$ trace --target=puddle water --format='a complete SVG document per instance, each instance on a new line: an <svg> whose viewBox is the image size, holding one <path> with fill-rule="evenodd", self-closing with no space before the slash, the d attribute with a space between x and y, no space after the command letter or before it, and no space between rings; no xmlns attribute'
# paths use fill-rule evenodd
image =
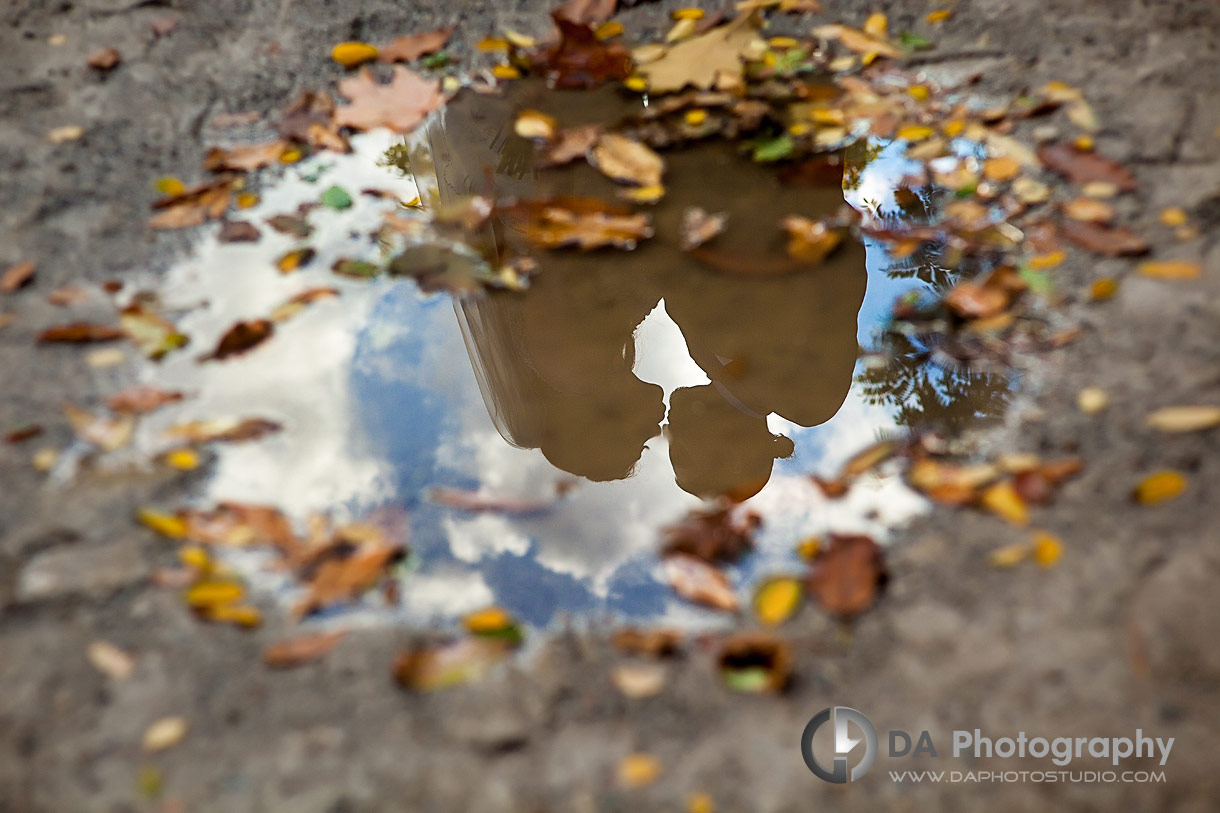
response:
<svg viewBox="0 0 1220 813"><path fill-rule="evenodd" d="M880 436L915 428L951 429L1002 411L1010 381L935 363L936 349L882 330L897 298L950 283L933 251L895 259L881 242L846 243L823 264L797 273L772 273L786 258L783 215L831 216L846 200L875 222L910 221L934 205L935 190L903 180L913 170L900 144L857 146L810 176L779 181L775 168L741 158L735 145L717 142L665 152L667 195L649 211L657 235L631 251L547 252L528 291L461 300L420 293L413 282L393 279L348 280L328 270L340 258L378 257L371 234L395 202L355 192L372 187L409 201L418 191L444 205L472 193L528 199L567 194L612 198L618 187L586 166L534 170L532 145L512 132L515 111L541 109L566 126L639 110L641 102L612 92L558 93L521 81L503 98L463 92L414 139L412 177L392 164L407 148L376 132L353 140L354 153L309 159L268 184L257 207L240 214L254 223L295 209L335 184L353 193L350 209L311 211L312 236L303 241L265 229L259 243L219 244L210 237L163 282L167 307L192 307L177 323L196 343L144 372L148 383L190 391L195 397L154 414L141 427L144 445L165 448L164 428L184 420L257 415L284 423L284 431L253 443L224 445L193 497L202 505L224 500L273 504L303 523L312 511L350 520L387 506L409 515L411 552L397 609L367 608L372 614L399 613L414 621L442 620L493 603L538 626L570 612L680 625L710 625L719 617L679 600L662 580L656 553L662 528L719 493L744 498L763 520L753 553L725 571L738 587L798 567L793 546L808 536L859 530L880 538L925 507L896 477L875 476L839 500L827 500L807 475L833 473L846 458ZM341 297L318 301L247 355L204 365L195 359L237 320L263 316L297 292L320 284L340 288ZM693 205L728 213L728 227L700 257L678 248L679 219ZM429 497L432 488L478 493L504 501L505 511L465 511ZM316 249L317 259L295 274L278 274L273 258L304 244ZM258 581L290 594L288 580L254 567ZM518 238L506 224L493 221L491 239L509 246Z"/></svg>

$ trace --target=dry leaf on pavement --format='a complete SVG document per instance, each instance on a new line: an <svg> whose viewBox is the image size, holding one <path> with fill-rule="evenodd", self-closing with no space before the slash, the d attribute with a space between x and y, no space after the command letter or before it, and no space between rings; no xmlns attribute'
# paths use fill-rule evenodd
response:
<svg viewBox="0 0 1220 813"><path fill-rule="evenodd" d="M380 84L367 69L362 69L357 76L343 79L338 84L338 91L351 102L336 108L333 118L336 124L362 131L384 126L400 134L410 133L431 112L445 101L438 81L426 78L402 66L395 66L392 81L388 84Z"/></svg>
<svg viewBox="0 0 1220 813"><path fill-rule="evenodd" d="M661 93L680 90L689 85L706 91L726 81L739 83L743 72L743 58L762 43L753 25L751 15L743 15L727 24L673 45L657 60L638 66L638 72L645 77L652 92Z"/></svg>
<svg viewBox="0 0 1220 813"><path fill-rule="evenodd" d="M323 633L304 635L270 645L264 650L263 657L264 661L269 667L279 669L290 668L316 661L331 652L346 635L346 629Z"/></svg>
<svg viewBox="0 0 1220 813"><path fill-rule="evenodd" d="M422 56L436 52L445 47L456 26L449 26L437 30L402 36L379 48L378 60L385 62L410 62Z"/></svg>

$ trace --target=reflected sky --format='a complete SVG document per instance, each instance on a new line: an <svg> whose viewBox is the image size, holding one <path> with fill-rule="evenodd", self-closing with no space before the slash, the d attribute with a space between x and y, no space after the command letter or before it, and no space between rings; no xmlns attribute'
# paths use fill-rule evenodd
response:
<svg viewBox="0 0 1220 813"><path fill-rule="evenodd" d="M775 287L770 301L753 301L755 323L737 318L748 289L739 281L689 267L659 239L630 254L599 255L599 268L577 267L583 258L566 256L525 295L505 294L457 306L448 296L422 296L411 282L383 278L367 282L338 278L328 270L335 259L377 256L368 236L392 202L355 192L374 187L410 200L415 181L378 163L391 141L376 132L353 140L354 154L307 160L268 184L257 207L241 214L253 222L295 209L334 183L351 191L356 204L346 212L318 209L310 214L317 260L287 277L274 270L272 258L303 243L265 228L260 244L222 244L206 236L193 255L175 267L160 290L167 306L189 308L179 324L197 343L144 372L149 383L194 392L195 397L152 416L140 429L145 447L164 447L159 435L167 425L194 418L261 416L284 422L285 431L254 443L224 447L195 497L200 504L228 500L277 505L301 522L313 511L351 520L383 506L403 507L410 515L412 555L403 578L401 614L414 621L443 620L490 603L502 605L529 623L545 625L561 614L587 614L696 626L718 623L717 616L682 603L659 579L658 532L727 481L702 476L701 466L727 472L748 446L738 445L724 462L716 435L743 424L752 437L791 439L790 456L765 455L770 474L748 484L750 505L763 517L757 552L726 571L738 585L799 567L792 548L806 536L857 530L880 537L925 509L923 502L894 476L867 479L840 500L825 499L807 475L830 474L859 448L896 429L894 406L870 403L858 385L858 345L871 348L897 297L926 283L885 274L891 261L880 244L846 247L821 282L802 281L803 273L760 282ZM209 365L194 360L237 319L260 317L297 292L318 285L335 285L343 295L314 304L249 355ZM428 501L426 492L437 486L477 491L498 497L553 501L551 510L526 516L463 512ZM908 169L899 149L882 149L865 170L855 194L890 207L897 182ZM836 330L836 358L805 379L806 355L824 327L807 328L802 312ZM724 201L740 220L766 201ZM774 354L758 349L777 326L788 332ZM669 210L655 210L658 232L684 199L676 189ZM617 421L627 429L606 441L598 428ZM604 447L618 461L608 468L589 449ZM609 329L595 319L605 310L623 317ZM743 351L725 351L722 339L736 336ZM529 368L528 380L504 366ZM643 408L624 407L635 392ZM477 127L462 136L479 141Z"/></svg>

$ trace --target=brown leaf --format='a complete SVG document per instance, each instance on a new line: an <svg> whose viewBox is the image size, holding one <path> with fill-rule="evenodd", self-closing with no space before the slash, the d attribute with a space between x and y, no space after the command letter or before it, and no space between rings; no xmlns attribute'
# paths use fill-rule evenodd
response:
<svg viewBox="0 0 1220 813"><path fill-rule="evenodd" d="M444 100L438 81L426 78L402 66L395 66L392 81L388 84L379 84L367 69L362 69L358 75L340 80L338 87L340 93L352 103L340 106L334 112L335 124L363 131L382 126L402 134L410 133L431 112L441 106Z"/></svg>
<svg viewBox="0 0 1220 813"><path fill-rule="evenodd" d="M1010 298L1003 290L970 281L964 281L956 284L943 298L944 305L955 314L964 319L974 319L990 317L1005 311L1008 307Z"/></svg>
<svg viewBox="0 0 1220 813"><path fill-rule="evenodd" d="M1116 162L1090 150L1082 150L1071 143L1055 143L1043 145L1039 148L1037 154L1043 164L1074 183L1083 184L1094 182L1102 182L1114 184L1120 191L1133 191L1137 185L1134 176L1125 168Z"/></svg>
<svg viewBox="0 0 1220 813"><path fill-rule="evenodd" d="M283 323L294 317L311 304L322 299L338 297L341 293L337 288L326 286L307 289L295 295L274 309L269 317L272 322Z"/></svg>
<svg viewBox="0 0 1220 813"><path fill-rule="evenodd" d="M324 92L304 91L281 114L278 131L283 138L317 147L347 154L351 149L347 140L339 131L339 125L334 122L335 105L329 94Z"/></svg>
<svg viewBox="0 0 1220 813"><path fill-rule="evenodd" d="M51 304L62 307L66 307L78 304L85 301L89 298L89 294L87 290L79 285L67 284L52 291L46 296L47 301Z"/></svg>
<svg viewBox="0 0 1220 813"><path fill-rule="evenodd" d="M751 693L783 691L791 678L792 658L788 644L776 636L766 632L749 632L731 635L722 641L717 658L717 664L722 678L728 687L736 691Z"/></svg>
<svg viewBox="0 0 1220 813"><path fill-rule="evenodd" d="M647 146L633 139L613 133L607 133L602 135L590 154L591 163L606 176L616 181L643 186L660 185L665 166L664 159Z"/></svg>
<svg viewBox="0 0 1220 813"><path fill-rule="evenodd" d="M247 504L229 501L218 504L210 509L188 509L179 512L178 517L182 524L181 538L206 545L246 546L253 544L263 544L273 546L289 556L299 555L301 543L295 534L287 517L278 509L272 506Z"/></svg>
<svg viewBox="0 0 1220 813"><path fill-rule="evenodd" d="M449 26L437 30L403 36L378 49L379 53L378 60L385 62L410 62L420 57L440 50L445 47L456 26Z"/></svg>
<svg viewBox="0 0 1220 813"><path fill-rule="evenodd" d="M1069 201L1063 204L1063 211L1066 216L1074 220L1079 220L1106 225L1112 222L1116 214L1114 207L1103 201L1087 197L1080 197Z"/></svg>
<svg viewBox="0 0 1220 813"><path fill-rule="evenodd" d="M622 44L615 42L603 42L597 38L592 26L567 20L554 11L552 15L560 31L560 38L557 44L534 55L535 68L545 76L549 86L560 89L592 88L611 80L624 79L631 74L632 65L629 53Z"/></svg>
<svg viewBox="0 0 1220 813"><path fill-rule="evenodd" d="M270 217L265 221L273 230L296 238L303 239L311 235L313 230L312 226L308 223L304 214L293 215L281 214Z"/></svg>
<svg viewBox="0 0 1220 813"><path fill-rule="evenodd" d="M120 313L120 322L125 333L143 354L150 359L157 360L174 350L186 346L189 342L189 337L179 332L175 326L144 302L136 301L122 309Z"/></svg>
<svg viewBox="0 0 1220 813"><path fill-rule="evenodd" d="M612 17L616 11L618 0L568 0L552 11L554 16L574 23L589 24L594 24L606 21Z"/></svg>
<svg viewBox="0 0 1220 813"><path fill-rule="evenodd" d="M236 146L228 149L216 147L209 150L204 159L204 167L211 172L234 171L244 172L253 171L278 162L280 157L290 145L281 139L263 144Z"/></svg>
<svg viewBox="0 0 1220 813"><path fill-rule="evenodd" d="M111 341L124 338L126 334L119 327L81 322L77 322L48 328L38 335L37 340L42 343L86 343Z"/></svg>
<svg viewBox="0 0 1220 813"><path fill-rule="evenodd" d="M810 265L821 263L840 245L845 235L844 230L828 227L824 222L797 215L786 215L780 223L790 238L787 247L789 256L800 263Z"/></svg>
<svg viewBox="0 0 1220 813"><path fill-rule="evenodd" d="M332 605L352 601L374 587L386 577L390 568L405 555L405 546L400 544L375 543L355 546L343 545L333 547L315 566L309 584L309 593L293 610L300 618Z"/></svg>
<svg viewBox="0 0 1220 813"><path fill-rule="evenodd" d="M1145 254L1149 249L1148 244L1139 236L1125 227L1112 228L1094 223L1075 220L1067 220L1061 224L1061 232L1066 239L1075 244L1095 253L1107 256L1129 256Z"/></svg>
<svg viewBox="0 0 1220 813"><path fill-rule="evenodd" d="M896 58L903 55L903 51L886 40L863 31L839 24L828 24L814 28L812 32L815 36L825 39L837 40L849 49L859 54L876 54L883 57Z"/></svg>
<svg viewBox="0 0 1220 813"><path fill-rule="evenodd" d="M683 211L680 226L680 247L684 252L699 247L724 231L728 218L727 213L720 213L712 214L697 206L690 206Z"/></svg>
<svg viewBox="0 0 1220 813"><path fill-rule="evenodd" d="M11 444L17 444L39 436L43 434L44 429L41 425L31 424L8 432L5 436L5 442Z"/></svg>
<svg viewBox="0 0 1220 813"><path fill-rule="evenodd" d="M630 654L646 655L654 657L671 656L679 653L684 634L677 630L660 628L644 630L632 627L627 627L616 631L611 638L611 644L621 651Z"/></svg>
<svg viewBox="0 0 1220 813"><path fill-rule="evenodd" d="M865 536L847 535L832 535L830 545L816 557L809 580L810 592L827 611L844 618L851 618L870 608L875 602L887 578L882 551L873 540Z"/></svg>
<svg viewBox="0 0 1220 813"><path fill-rule="evenodd" d="M696 557L710 563L736 560L753 548L753 533L761 523L759 516L752 512L744 512L737 506L692 509L679 523L663 528L664 543L661 553L663 557L675 554L682 554Z"/></svg>
<svg viewBox="0 0 1220 813"><path fill-rule="evenodd" d="M266 318L237 322L222 336L214 350L210 353L201 357L199 361L221 360L244 353L259 345L271 337L274 331L274 323Z"/></svg>
<svg viewBox="0 0 1220 813"><path fill-rule="evenodd" d="M15 264L6 269L0 277L0 292L11 293L16 291L29 283L33 276L37 265L31 261L24 261Z"/></svg>
<svg viewBox="0 0 1220 813"><path fill-rule="evenodd" d="M539 166L546 167L562 165L577 159L584 158L592 147L597 143L603 133L601 125L591 124L560 130L539 161Z"/></svg>
<svg viewBox="0 0 1220 813"><path fill-rule="evenodd" d="M964 505L972 502L976 499L980 489L996 480L1000 475L999 469L993 464L982 464L961 466L929 458L922 458L913 462L906 473L907 481L912 487L934 500L951 505Z"/></svg>
<svg viewBox="0 0 1220 813"><path fill-rule="evenodd" d="M127 415L114 418L96 414L70 403L65 403L63 409L76 436L86 442L96 446L105 451L113 451L127 445L133 436L135 425L134 417Z"/></svg>
<svg viewBox="0 0 1220 813"><path fill-rule="evenodd" d="M347 634L346 629L331 632L305 635L270 645L264 650L263 661L271 668L280 669L296 667L318 660L332 651Z"/></svg>
<svg viewBox="0 0 1220 813"><path fill-rule="evenodd" d="M240 419L234 418L221 418L208 420L192 421L172 426L166 430L167 436L195 444L214 442L242 442L254 440L281 430L283 425L269 419L255 418Z"/></svg>
<svg viewBox="0 0 1220 813"><path fill-rule="evenodd" d="M119 392L107 400L107 406L113 411L122 413L141 414L148 414L167 404L181 402L185 397L185 393L178 391L164 390L149 386L136 386Z"/></svg>
<svg viewBox="0 0 1220 813"><path fill-rule="evenodd" d="M221 243L248 242L256 242L260 240L261 234L255 225L247 221L233 220L227 220L222 223L217 239Z"/></svg>
<svg viewBox="0 0 1220 813"><path fill-rule="evenodd" d="M93 52L89 57L87 63L90 67L103 72L110 71L121 63L121 55L119 51L112 47L105 47Z"/></svg>
<svg viewBox="0 0 1220 813"><path fill-rule="evenodd" d="M228 209L232 195L234 182L232 177L225 176L211 182L187 189L179 194L168 196L153 204L153 208L160 212L148 221L148 225L155 229L176 229L196 226L208 221L220 218Z"/></svg>
<svg viewBox="0 0 1220 813"><path fill-rule="evenodd" d="M629 214L595 199L565 198L525 201L498 210L507 223L515 226L535 245L546 248L576 247L585 250L604 247L614 247L629 250L635 247L637 240L651 237L653 233L648 216L644 214Z"/></svg>
<svg viewBox="0 0 1220 813"><path fill-rule="evenodd" d="M678 43L668 49L664 56L652 62L638 66L638 72L647 79L650 90L656 93L677 91L688 85L707 90L724 83L739 83L743 70L743 56L760 40L753 26L751 15L742 15L727 24Z"/></svg>
<svg viewBox="0 0 1220 813"><path fill-rule="evenodd" d="M676 554L663 559L666 579L674 591L683 599L720 610L734 612L739 609L740 603L727 578L723 573L701 559L683 554Z"/></svg>

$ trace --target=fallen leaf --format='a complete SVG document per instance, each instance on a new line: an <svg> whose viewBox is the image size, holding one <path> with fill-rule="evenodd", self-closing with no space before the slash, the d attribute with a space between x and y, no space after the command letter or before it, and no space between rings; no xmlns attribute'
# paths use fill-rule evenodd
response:
<svg viewBox="0 0 1220 813"><path fill-rule="evenodd" d="M678 554L697 558L710 563L736 560L753 548L753 534L761 522L757 514L742 511L738 506L723 506L691 509L680 522L663 528L664 543L661 552L662 557Z"/></svg>
<svg viewBox="0 0 1220 813"><path fill-rule="evenodd" d="M1029 515L1027 506L1012 482L1008 481L1002 481L989 487L982 492L979 501L982 506L1014 525L1023 527L1029 524Z"/></svg>
<svg viewBox="0 0 1220 813"><path fill-rule="evenodd" d="M1063 548L1062 542L1056 537L1046 532L1040 532L1035 535L1032 547L1033 558L1042 568L1049 568L1054 566L1062 556Z"/></svg>
<svg viewBox="0 0 1220 813"><path fill-rule="evenodd" d="M394 675L401 685L414 691L432 691L446 688L477 680L506 658L512 649L506 642L488 638L469 638L446 644L414 647L401 654L394 664Z"/></svg>
<svg viewBox="0 0 1220 813"><path fill-rule="evenodd" d="M428 54L434 53L443 49L457 26L449 26L436 30L403 36L395 39L388 44L379 48L378 59L384 62L409 62Z"/></svg>
<svg viewBox="0 0 1220 813"><path fill-rule="evenodd" d="M824 39L840 41L847 48L859 54L864 55L874 54L882 57L897 58L903 55L902 49L892 44L886 40L863 31L840 24L828 24L816 27L812 31L813 35Z"/></svg>
<svg viewBox="0 0 1220 813"><path fill-rule="evenodd" d="M666 579L674 591L683 599L724 611L734 612L739 609L740 603L727 578L723 573L703 560L689 555L677 554L664 558L663 565Z"/></svg>
<svg viewBox="0 0 1220 813"><path fill-rule="evenodd" d="M293 215L281 214L267 218L266 222L274 231L301 239L309 237L312 233L313 229L307 221L304 215Z"/></svg>
<svg viewBox="0 0 1220 813"><path fill-rule="evenodd" d="M1077 396L1077 405L1080 410L1086 414L1093 415L1100 413L1108 406L1109 398L1105 391L1096 387L1086 387L1079 392Z"/></svg>
<svg viewBox="0 0 1220 813"><path fill-rule="evenodd" d="M379 49L369 43L349 41L336 44L331 50L331 58L344 67L350 69L378 58L379 54Z"/></svg>
<svg viewBox="0 0 1220 813"><path fill-rule="evenodd" d="M1126 192L1135 190L1137 185L1134 176L1125 168L1116 162L1090 150L1082 150L1076 144L1059 142L1040 146L1037 152L1038 157L1044 165L1078 185L1093 182L1113 183L1120 191Z"/></svg>
<svg viewBox="0 0 1220 813"><path fill-rule="evenodd" d="M727 686L734 691L745 693L780 692L788 685L791 673L792 659L788 644L769 633L739 633L725 638L720 646L717 662L721 677Z"/></svg>
<svg viewBox="0 0 1220 813"><path fill-rule="evenodd" d="M688 206L683 211L680 226L680 248L684 251L689 251L702 245L724 231L728 218L728 214L723 212L714 214L708 212L703 208L695 206Z"/></svg>
<svg viewBox="0 0 1220 813"><path fill-rule="evenodd" d="M263 662L271 668L280 669L297 667L320 659L332 651L347 634L346 629L329 632L304 635L270 645L263 652Z"/></svg>
<svg viewBox="0 0 1220 813"><path fill-rule="evenodd" d="M1125 227L1110 228L1098 224L1075 220L1067 220L1061 226L1061 233L1070 241L1095 253L1107 256L1126 256L1145 254L1149 248L1148 244L1140 237Z"/></svg>
<svg viewBox="0 0 1220 813"><path fill-rule="evenodd" d="M225 579L206 578L191 585L184 594L183 599L187 605L194 609L201 610L207 610L216 606L234 604L242 600L245 596L245 588L241 583Z"/></svg>
<svg viewBox="0 0 1220 813"><path fill-rule="evenodd" d="M1180 207L1165 207L1158 215L1159 222L1168 227L1174 228L1186 225L1189 219L1185 210Z"/></svg>
<svg viewBox="0 0 1220 813"><path fill-rule="evenodd" d="M643 753L634 753L626 756L620 761L617 771L618 781L623 788L633 790L652 784L661 776L661 764L654 756Z"/></svg>
<svg viewBox="0 0 1220 813"><path fill-rule="evenodd" d="M751 15L743 15L729 23L683 41L671 47L657 60L638 66L638 71L647 81L649 90L658 93L678 91L689 85L706 91L725 81L740 83L743 72L743 60L747 54L760 48L762 41L755 31Z"/></svg>
<svg viewBox="0 0 1220 813"><path fill-rule="evenodd" d="M427 493L428 500L439 505L464 511L501 513L510 516L531 516L551 510L554 506L554 500L544 500L507 497L478 491L439 487L429 489Z"/></svg>
<svg viewBox="0 0 1220 813"><path fill-rule="evenodd" d="M474 635L504 640L515 645L523 641L523 633L520 623L506 610L497 606L491 606L466 614L462 619L463 625L470 634Z"/></svg>
<svg viewBox="0 0 1220 813"><path fill-rule="evenodd" d="M614 14L619 0L569 0L554 9L553 13L556 17L564 19L574 23L587 24L600 23L610 19Z"/></svg>
<svg viewBox="0 0 1220 813"><path fill-rule="evenodd" d="M554 136L553 140L540 159L539 166L544 167L563 165L577 159L584 158L601 137L603 131L601 125L591 124L561 130Z"/></svg>
<svg viewBox="0 0 1220 813"><path fill-rule="evenodd" d="M814 560L808 583L810 592L827 611L842 618L851 618L867 610L875 603L887 578L882 551L871 538L858 535L831 535L829 546L822 550Z"/></svg>
<svg viewBox="0 0 1220 813"><path fill-rule="evenodd" d="M615 42L604 42L598 38L592 26L566 19L556 11L551 14L560 32L559 40L552 46L537 53L532 56L535 71L544 76L549 87L565 90L596 87L608 81L628 78L632 65L630 54L622 44Z"/></svg>
<svg viewBox="0 0 1220 813"><path fill-rule="evenodd" d="M1141 263L1136 270L1142 275L1154 278L1178 280L1193 279L1199 278L1202 274L1202 268L1198 263L1173 260L1151 261Z"/></svg>
<svg viewBox="0 0 1220 813"><path fill-rule="evenodd" d="M114 451L127 445L133 437L135 426L135 419L129 415L124 415L114 418L96 414L70 403L65 403L63 409L74 432L80 439L105 451Z"/></svg>
<svg viewBox="0 0 1220 813"><path fill-rule="evenodd" d="M351 151L349 142L339 131L340 125L334 121L335 104L328 92L304 91L283 111L277 129L282 138L343 154Z"/></svg>
<svg viewBox="0 0 1220 813"><path fill-rule="evenodd" d="M222 223L217 238L220 243L250 242L258 242L261 238L261 234L255 225L247 221L233 220L227 220Z"/></svg>
<svg viewBox="0 0 1220 813"><path fill-rule="evenodd" d="M388 574L389 568L404 557L405 544L378 539L354 546L337 533L340 544L331 545L310 567L312 571L308 594L293 610L299 618L333 605L350 602L378 585Z"/></svg>
<svg viewBox="0 0 1220 813"><path fill-rule="evenodd" d="M653 233L648 215L642 214L620 214L599 201L588 202L583 199L558 198L551 200L524 201L498 210L506 222L514 226L536 246L547 248L575 247L584 250L612 247L629 250L634 248L638 240L651 237Z"/></svg>
<svg viewBox="0 0 1220 813"><path fill-rule="evenodd" d="M789 236L787 251L792 259L805 264L816 264L821 262L832 253L844 240L844 230L828 227L824 222L797 215L786 215L780 223Z"/></svg>
<svg viewBox="0 0 1220 813"><path fill-rule="evenodd" d="M1032 552L1031 544L1023 543L1015 543L996 549L990 553L988 559L991 566L998 568L1010 568L1029 558Z"/></svg>
<svg viewBox="0 0 1220 813"><path fill-rule="evenodd" d="M182 391L169 391L150 386L135 386L124 390L110 397L107 401L108 408L115 412L143 415L153 412L167 404L180 402L186 397Z"/></svg>
<svg viewBox="0 0 1220 813"><path fill-rule="evenodd" d="M275 265L281 274L289 274L308 266L316 256L316 251L309 246L288 251L276 259Z"/></svg>
<svg viewBox="0 0 1220 813"><path fill-rule="evenodd" d="M82 286L71 284L66 284L50 292L46 298L49 303L61 307L69 307L83 302L89 299L89 292Z"/></svg>
<svg viewBox="0 0 1220 813"><path fill-rule="evenodd" d="M31 261L22 261L7 268L0 277L0 292L11 293L16 291L29 283L33 276L37 265Z"/></svg>
<svg viewBox="0 0 1220 813"><path fill-rule="evenodd" d="M395 66L392 81L388 84L380 84L365 68L356 76L341 80L338 84L338 91L352 103L335 108L334 119L336 124L363 131L383 126L401 134L409 133L431 112L439 107L444 101L439 82L424 77L402 66Z"/></svg>
<svg viewBox="0 0 1220 813"><path fill-rule="evenodd" d="M591 163L606 176L616 181L643 186L659 185L665 168L664 160L647 146L633 139L613 133L607 133L602 135L590 153Z"/></svg>
<svg viewBox="0 0 1220 813"><path fill-rule="evenodd" d="M1181 433L1198 431L1220 426L1220 406L1206 405L1196 406L1176 406L1160 408L1146 416L1146 425L1167 433Z"/></svg>
<svg viewBox="0 0 1220 813"><path fill-rule="evenodd" d="M181 423L170 427L164 433L169 437L196 444L215 442L243 442L257 439L282 430L282 425L271 420L259 418L222 418Z"/></svg>
<svg viewBox="0 0 1220 813"><path fill-rule="evenodd" d="M313 287L305 290L293 296L273 310L269 316L270 321L276 323L283 323L293 318L310 305L319 300L338 297L341 292L335 287Z"/></svg>
<svg viewBox="0 0 1220 813"><path fill-rule="evenodd" d="M354 204L348 192L339 186L331 186L322 193L319 197L319 202L323 205L333 209L341 211L349 208Z"/></svg>
<svg viewBox="0 0 1220 813"><path fill-rule="evenodd" d="M675 655L679 652L683 638L682 633L676 630L663 628L644 630L631 627L616 630L610 641L617 649L626 653L658 657Z"/></svg>
<svg viewBox="0 0 1220 813"><path fill-rule="evenodd" d="M46 137L47 141L53 144L59 144L80 139L84 134L84 128L79 125L66 125L54 128L47 133Z"/></svg>
<svg viewBox="0 0 1220 813"><path fill-rule="evenodd" d="M908 484L933 500L950 505L963 505L973 502L982 488L995 481L1001 474L994 464L982 464L961 466L929 458L922 458L913 462L906 472Z"/></svg>
<svg viewBox="0 0 1220 813"><path fill-rule="evenodd" d="M219 219L227 210L230 204L233 192L233 177L225 176L213 181L183 190L180 194L166 196L153 204L153 209L159 212L147 222L150 228L159 229L175 229L193 227L208 221Z"/></svg>
<svg viewBox="0 0 1220 813"><path fill-rule="evenodd" d="M40 425L36 424L30 424L8 432L4 437L5 442L9 444L18 444L42 435L45 429Z"/></svg>
<svg viewBox="0 0 1220 813"><path fill-rule="evenodd" d="M147 358L157 360L174 350L184 347L189 343L189 337L179 332L173 324L141 302L136 302L120 310L119 321L126 335Z"/></svg>
<svg viewBox="0 0 1220 813"><path fill-rule="evenodd" d="M51 327L44 330L38 335L37 340L41 343L87 343L111 341L124 338L126 334L119 328L112 326L80 322Z"/></svg>
<svg viewBox="0 0 1220 813"><path fill-rule="evenodd" d="M142 742L143 751L154 752L165 750L176 745L182 741L188 732L189 725L185 717L176 716L163 718L153 723L145 732Z"/></svg>
<svg viewBox="0 0 1220 813"><path fill-rule="evenodd" d="M375 263L349 258L339 258L331 267L332 272L341 276L357 279L368 279L379 275L382 271L382 267Z"/></svg>
<svg viewBox="0 0 1220 813"><path fill-rule="evenodd" d="M244 145L226 149L217 147L210 149L204 159L204 167L211 172L233 171L244 172L254 171L278 162L283 154L291 145L282 139L271 142L253 145Z"/></svg>
<svg viewBox="0 0 1220 813"><path fill-rule="evenodd" d="M619 664L612 669L610 676L613 684L626 697L637 699L655 696L663 690L666 680L666 672L663 666L655 664Z"/></svg>
<svg viewBox="0 0 1220 813"><path fill-rule="evenodd" d="M755 615L764 626L773 627L782 624L794 615L804 597L804 591L801 583L797 578L783 576L768 579L755 592L752 603Z"/></svg>
<svg viewBox="0 0 1220 813"><path fill-rule="evenodd" d="M225 501L209 509L185 509L172 516L153 511L142 511L139 516L142 522L167 536L185 539L202 544L241 547L257 544L271 546L290 556L298 554L301 544L294 532L290 522L283 512L272 506Z"/></svg>
<svg viewBox="0 0 1220 813"><path fill-rule="evenodd" d="M100 640L88 644L87 655L90 664L100 672L116 681L122 681L130 677L135 667L135 661L131 656L116 646L106 641Z"/></svg>
<svg viewBox="0 0 1220 813"><path fill-rule="evenodd" d="M1071 219L1101 224L1108 224L1112 222L1116 214L1112 206L1100 200L1086 197L1081 197L1069 201L1063 205L1063 213Z"/></svg>
<svg viewBox="0 0 1220 813"><path fill-rule="evenodd" d="M105 72L109 71L118 66L121 61L121 55L119 51L112 47L105 47L93 52L89 57L87 61L88 66L97 70Z"/></svg>
<svg viewBox="0 0 1220 813"><path fill-rule="evenodd" d="M274 323L266 318L237 322L220 338L215 349L210 353L200 357L199 361L221 360L245 353L264 342L272 336L274 331Z"/></svg>
<svg viewBox="0 0 1220 813"><path fill-rule="evenodd" d="M945 306L956 315L964 319L980 319L994 316L1006 310L1010 303L1010 297L1004 290L971 281L958 282L942 299Z"/></svg>

